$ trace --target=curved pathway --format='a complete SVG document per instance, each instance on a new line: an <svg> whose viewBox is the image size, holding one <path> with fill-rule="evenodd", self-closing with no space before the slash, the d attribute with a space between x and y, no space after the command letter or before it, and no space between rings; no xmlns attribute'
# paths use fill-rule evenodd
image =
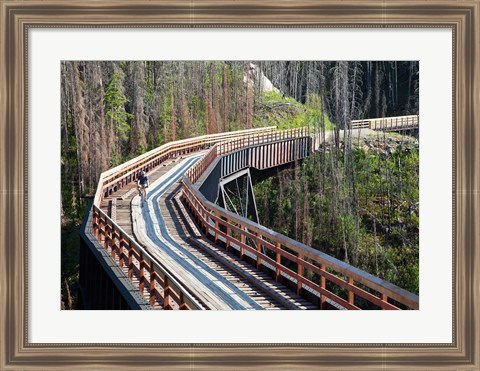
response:
<svg viewBox="0 0 480 371"><path fill-rule="evenodd" d="M143 243L149 250L157 255L161 263L177 277L184 282L189 282L189 289L210 309L235 309L258 310L264 308L220 274L199 259L173 239L169 234L159 204L159 198L175 183L179 181L183 174L203 156L193 156L182 161L148 187L147 199L142 205L137 195L132 201L132 221L134 233L139 241Z"/></svg>

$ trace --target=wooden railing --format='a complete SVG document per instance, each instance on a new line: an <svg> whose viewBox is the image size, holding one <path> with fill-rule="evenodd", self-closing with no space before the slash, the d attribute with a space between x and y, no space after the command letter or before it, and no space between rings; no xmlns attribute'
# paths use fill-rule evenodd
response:
<svg viewBox="0 0 480 371"><path fill-rule="evenodd" d="M297 283L297 291L300 295L304 289L314 292L320 299L320 306L323 307L327 298L347 309L361 309L355 303L355 297L359 297L381 309L400 309L397 305L391 302L392 300L412 309L418 309L419 305L418 296L321 252L224 209L210 202L196 189L188 178L184 177L183 199L206 235L210 235L215 242L224 241L226 250L231 251L234 245L238 250L241 258L248 252L255 259L257 268L263 266L272 271L276 279L280 280L282 275ZM253 240L254 247L250 245Z"/></svg>
<svg viewBox="0 0 480 371"><path fill-rule="evenodd" d="M419 119L418 115L411 115L409 116L403 116L393 117L379 118L359 120L355 120L351 121L351 128L353 129L368 128L374 130L388 131L392 131L404 129L411 129L419 127Z"/></svg>
<svg viewBox="0 0 480 371"><path fill-rule="evenodd" d="M131 281L135 275L138 280L139 291L143 296L147 285L149 292L149 302L151 307L155 309L155 304L158 300L162 300L161 309L204 309L199 302L192 297L156 260L152 255L151 255L120 227L99 209L93 209L93 234L111 256L122 269L125 265L128 269L126 274Z"/></svg>

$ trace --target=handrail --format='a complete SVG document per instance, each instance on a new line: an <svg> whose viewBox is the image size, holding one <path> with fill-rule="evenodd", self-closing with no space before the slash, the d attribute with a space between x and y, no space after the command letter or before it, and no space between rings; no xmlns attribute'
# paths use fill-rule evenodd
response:
<svg viewBox="0 0 480 371"><path fill-rule="evenodd" d="M368 128L374 130L390 130L403 129L417 127L419 124L419 115L410 115L408 116L399 116L393 117L377 118L358 120L351 120L351 129Z"/></svg>
<svg viewBox="0 0 480 371"><path fill-rule="evenodd" d="M304 285L320 294L323 301L326 297L349 309L360 309L354 303L354 294L384 309L400 309L394 305L388 302L388 297L412 309L418 309L419 305L418 296L348 264L272 230L222 208L210 202L195 188L190 180L185 176L183 180L184 187L182 195L188 206L207 235L213 233L217 243L220 235L226 242L226 248L236 245L240 247L240 254L242 258L247 251L254 255L257 262L257 267L270 265L274 269L277 280L282 272L294 278L298 283L297 292L301 291ZM327 288L326 280L348 291L348 300L343 299ZM306 276L308 270L317 275L321 280L317 282ZM381 298L376 296L356 284L358 283L381 294ZM257 247L253 248L246 243L247 239L254 241ZM267 254L268 250L275 255L275 260ZM346 281L338 275L346 276ZM291 267L297 265L296 271ZM337 274L328 271L330 270L337 272ZM290 267L287 263L293 263Z"/></svg>
<svg viewBox="0 0 480 371"><path fill-rule="evenodd" d="M93 234L99 242L103 243L103 247L110 253L114 262L118 257L118 264L122 269L124 265L124 261L128 256L128 278L132 279L135 272L139 277L139 290L142 295L145 289L145 284L149 285L149 301L151 306L153 306L158 297L163 297L162 309L204 309L183 286L158 263L156 259L100 209L97 208L93 210ZM157 283L163 290L163 296L157 287ZM147 284L147 271L149 274L149 280Z"/></svg>

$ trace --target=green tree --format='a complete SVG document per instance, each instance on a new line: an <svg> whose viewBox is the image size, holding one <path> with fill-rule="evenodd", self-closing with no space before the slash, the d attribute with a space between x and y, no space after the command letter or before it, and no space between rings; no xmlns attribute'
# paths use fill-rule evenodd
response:
<svg viewBox="0 0 480 371"><path fill-rule="evenodd" d="M121 142L128 141L130 133L130 126L127 120L132 119L133 115L125 111L125 104L128 100L124 93L121 78L119 73L115 72L105 88L105 110L107 118L107 124L113 132L115 139L113 148L111 148L112 156L112 167L118 164L120 160L119 155L119 145Z"/></svg>

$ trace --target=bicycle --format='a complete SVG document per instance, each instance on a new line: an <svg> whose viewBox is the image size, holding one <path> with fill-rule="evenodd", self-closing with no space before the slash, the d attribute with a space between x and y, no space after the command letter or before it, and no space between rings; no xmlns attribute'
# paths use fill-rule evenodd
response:
<svg viewBox="0 0 480 371"><path fill-rule="evenodd" d="M141 204L143 207L143 204L146 200L147 196L146 193L146 189L148 186L144 184L142 184L138 186L139 195L141 200Z"/></svg>

